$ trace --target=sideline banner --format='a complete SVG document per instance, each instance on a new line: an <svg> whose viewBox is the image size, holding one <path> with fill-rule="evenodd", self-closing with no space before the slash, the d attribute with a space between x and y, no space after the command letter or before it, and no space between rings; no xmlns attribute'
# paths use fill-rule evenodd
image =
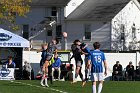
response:
<svg viewBox="0 0 140 93"><path fill-rule="evenodd" d="M11 32L0 28L0 47L30 47L30 42L22 37Z"/></svg>
<svg viewBox="0 0 140 93"><path fill-rule="evenodd" d="M0 69L0 80L15 80L14 75L14 68L4 68Z"/></svg>

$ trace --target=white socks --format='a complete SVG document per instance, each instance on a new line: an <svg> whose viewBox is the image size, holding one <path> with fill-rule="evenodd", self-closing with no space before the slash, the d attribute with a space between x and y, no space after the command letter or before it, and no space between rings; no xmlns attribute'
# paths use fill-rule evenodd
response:
<svg viewBox="0 0 140 93"><path fill-rule="evenodd" d="M101 84L103 83L99 83L98 88L98 93L101 93L103 85Z"/></svg>
<svg viewBox="0 0 140 93"><path fill-rule="evenodd" d="M96 85L93 85L92 88L92 93L96 93Z"/></svg>
<svg viewBox="0 0 140 93"><path fill-rule="evenodd" d="M45 78L45 85L48 85L47 80L47 78Z"/></svg>
<svg viewBox="0 0 140 93"><path fill-rule="evenodd" d="M99 83L98 88L98 93L101 93L103 85L102 83ZM93 85L92 88L92 93L96 93L96 85Z"/></svg>
<svg viewBox="0 0 140 93"><path fill-rule="evenodd" d="M41 80L41 83L43 83L44 79L43 77Z"/></svg>

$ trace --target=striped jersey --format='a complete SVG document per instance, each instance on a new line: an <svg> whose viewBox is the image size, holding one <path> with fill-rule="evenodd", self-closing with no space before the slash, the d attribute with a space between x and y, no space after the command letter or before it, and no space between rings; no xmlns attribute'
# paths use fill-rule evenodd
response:
<svg viewBox="0 0 140 93"><path fill-rule="evenodd" d="M104 53L102 51L98 50L93 50L95 51L91 51L91 57L90 55L89 60L91 60L92 67L91 68L91 73L103 73L103 63L106 59Z"/></svg>

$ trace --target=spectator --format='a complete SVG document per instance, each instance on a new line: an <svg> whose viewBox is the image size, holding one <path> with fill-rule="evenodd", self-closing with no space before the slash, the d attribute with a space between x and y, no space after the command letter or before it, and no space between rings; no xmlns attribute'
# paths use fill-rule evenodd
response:
<svg viewBox="0 0 140 93"><path fill-rule="evenodd" d="M140 62L139 60L138 66L136 68L136 80L140 80Z"/></svg>
<svg viewBox="0 0 140 93"><path fill-rule="evenodd" d="M31 80L31 74L32 68L30 64L26 61L24 63L23 69L24 75L24 79L29 80Z"/></svg>
<svg viewBox="0 0 140 93"><path fill-rule="evenodd" d="M8 61L6 61L6 64L7 68L15 68L16 66L14 61L13 60L12 56L8 56Z"/></svg>
<svg viewBox="0 0 140 93"><path fill-rule="evenodd" d="M134 80L134 66L133 66L131 61L130 61L128 66L127 64L126 71L126 76L127 80Z"/></svg>
<svg viewBox="0 0 140 93"><path fill-rule="evenodd" d="M113 71L112 76L113 76L113 80L117 80L115 79L119 80L120 78L121 76L122 78L122 66L123 65L119 64L119 61L116 61L116 63L113 67Z"/></svg>
<svg viewBox="0 0 140 93"><path fill-rule="evenodd" d="M52 65L52 77L54 80L54 71L58 71L58 78L60 81L60 73L61 73L60 69L61 63L61 59L57 57L59 56L57 55L55 55L54 58L55 61Z"/></svg>

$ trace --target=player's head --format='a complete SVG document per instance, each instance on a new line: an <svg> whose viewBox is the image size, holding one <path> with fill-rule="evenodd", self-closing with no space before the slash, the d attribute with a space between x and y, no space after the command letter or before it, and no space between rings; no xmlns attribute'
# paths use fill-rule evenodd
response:
<svg viewBox="0 0 140 93"><path fill-rule="evenodd" d="M80 40L76 39L73 43L77 45L80 45L81 44Z"/></svg>
<svg viewBox="0 0 140 93"><path fill-rule="evenodd" d="M12 56L8 56L8 61L11 62L12 62L13 59Z"/></svg>
<svg viewBox="0 0 140 93"><path fill-rule="evenodd" d="M53 44L55 45L59 43L59 40L57 39L53 39L52 41L52 45Z"/></svg>
<svg viewBox="0 0 140 93"><path fill-rule="evenodd" d="M99 49L100 47L100 43L98 42L97 42L93 43L94 50L95 49Z"/></svg>
<svg viewBox="0 0 140 93"><path fill-rule="evenodd" d="M56 60L58 58L58 54L57 53L54 57Z"/></svg>
<svg viewBox="0 0 140 93"><path fill-rule="evenodd" d="M116 61L116 64L119 65L119 61Z"/></svg>
<svg viewBox="0 0 140 93"><path fill-rule="evenodd" d="M86 47L86 44L85 43L81 43L80 46L81 50L82 49Z"/></svg>
<svg viewBox="0 0 140 93"><path fill-rule="evenodd" d="M48 48L48 44L47 43L42 45L42 49L45 50Z"/></svg>
<svg viewBox="0 0 140 93"><path fill-rule="evenodd" d="M129 65L132 66L132 62L130 60Z"/></svg>

